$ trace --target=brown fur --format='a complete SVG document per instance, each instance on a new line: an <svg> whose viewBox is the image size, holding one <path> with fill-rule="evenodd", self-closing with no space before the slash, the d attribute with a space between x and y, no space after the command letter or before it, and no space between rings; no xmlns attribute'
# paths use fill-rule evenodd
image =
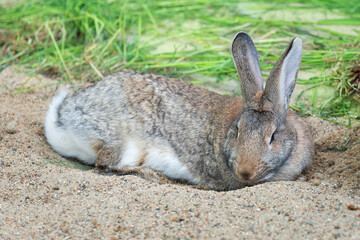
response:
<svg viewBox="0 0 360 240"><path fill-rule="evenodd" d="M118 156L116 156L116 152L114 149L107 146L106 145L103 141L97 141L93 144L93 148L94 150L97 154L97 158L95 166L96 167L101 169L102 168L107 168L107 167L116 165L118 163L117 162L113 160L118 159Z"/></svg>
<svg viewBox="0 0 360 240"><path fill-rule="evenodd" d="M143 152L140 157L137 163L137 166L142 166L145 162L145 158L147 154Z"/></svg>
<svg viewBox="0 0 360 240"><path fill-rule="evenodd" d="M243 98L231 98L219 95L183 81L153 74L125 71L108 76L102 81L83 89L64 99L62 103L57 109L58 118L55 122L59 128L71 132L72 136L79 136L94 143L92 146L97 156L95 167L103 168L123 174L133 174L154 179L166 173L175 178L182 179L217 190L235 189L265 181L278 180L291 180L300 174L302 170L310 165L313 154L313 143L308 130L298 117L288 110L288 101L292 93L301 59L301 40L297 39L293 40L270 74L264 90L257 52L250 37L245 33L239 33L233 41L232 50L234 62L240 77ZM163 173L148 168L149 164ZM125 165L120 165L123 159Z"/></svg>

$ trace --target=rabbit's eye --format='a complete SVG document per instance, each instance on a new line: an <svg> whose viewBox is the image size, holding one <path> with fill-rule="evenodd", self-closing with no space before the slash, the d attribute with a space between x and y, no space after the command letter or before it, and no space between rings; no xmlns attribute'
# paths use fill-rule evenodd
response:
<svg viewBox="0 0 360 240"><path fill-rule="evenodd" d="M269 145L271 145L275 139L274 138L275 132L273 132L273 134L271 136L270 140Z"/></svg>

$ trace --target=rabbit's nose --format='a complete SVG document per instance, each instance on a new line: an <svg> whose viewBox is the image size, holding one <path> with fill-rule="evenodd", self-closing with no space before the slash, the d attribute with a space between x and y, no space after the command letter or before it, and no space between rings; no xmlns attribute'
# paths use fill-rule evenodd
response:
<svg viewBox="0 0 360 240"><path fill-rule="evenodd" d="M240 177L246 180L248 180L252 178L254 174L254 173L247 170L239 170L238 173Z"/></svg>

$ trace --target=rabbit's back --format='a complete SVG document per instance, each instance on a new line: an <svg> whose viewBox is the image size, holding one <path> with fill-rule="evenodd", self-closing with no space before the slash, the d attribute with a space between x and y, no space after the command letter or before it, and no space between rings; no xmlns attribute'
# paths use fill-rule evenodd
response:
<svg viewBox="0 0 360 240"><path fill-rule="evenodd" d="M171 79L157 75L132 72L120 72L92 86L81 89L65 99L58 112L59 116L58 121L66 126L75 126L82 133L86 132L103 138L105 142L115 142L120 134L133 135L140 137L157 137L171 139L175 142L193 142L200 136L206 137L209 133L208 128L214 127L210 124L219 121L216 115L229 99L220 95L205 90L177 79Z"/></svg>

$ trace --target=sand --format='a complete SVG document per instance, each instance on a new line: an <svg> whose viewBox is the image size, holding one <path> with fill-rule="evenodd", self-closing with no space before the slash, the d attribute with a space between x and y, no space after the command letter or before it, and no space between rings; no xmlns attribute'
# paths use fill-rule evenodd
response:
<svg viewBox="0 0 360 240"><path fill-rule="evenodd" d="M94 169L81 169L53 151L44 139L43 122L48 104L54 91L54 87L47 87L25 93L11 93L29 78L26 74L18 73L12 67L0 72L0 239L145 239L327 239L360 239L360 128L350 129L311 117L304 118L312 129L316 145L316 156L312 169L295 181L272 182L227 192L219 192L199 189L183 184L161 184L130 175L123 176L102 173ZM53 80L40 76L39 79L33 78L25 85L54 84Z"/></svg>

